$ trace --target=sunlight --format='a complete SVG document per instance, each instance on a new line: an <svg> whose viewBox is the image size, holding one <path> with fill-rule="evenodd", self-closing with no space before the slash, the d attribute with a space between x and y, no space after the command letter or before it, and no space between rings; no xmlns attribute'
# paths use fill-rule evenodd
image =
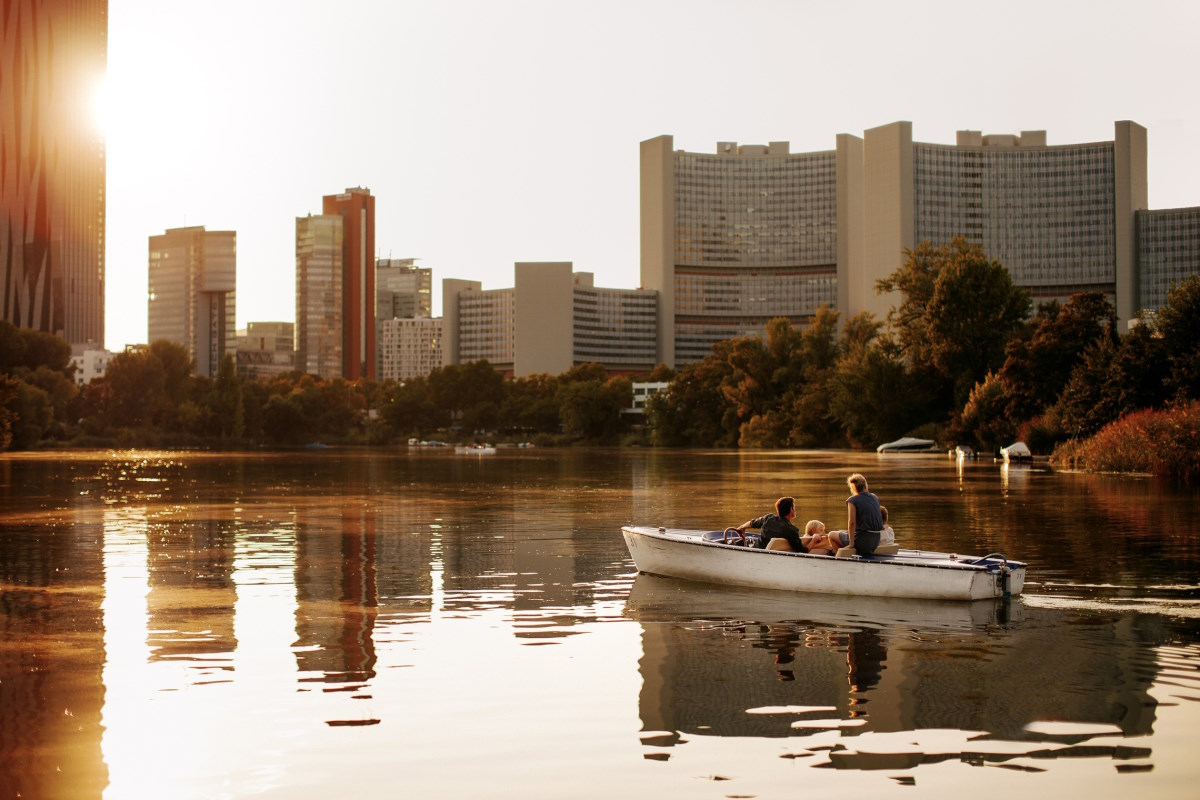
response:
<svg viewBox="0 0 1200 800"><path fill-rule="evenodd" d="M96 128L107 141L111 133L110 127L113 123L114 118L111 105L111 98L108 79L106 77L99 80L92 92L91 99L91 119Z"/></svg>

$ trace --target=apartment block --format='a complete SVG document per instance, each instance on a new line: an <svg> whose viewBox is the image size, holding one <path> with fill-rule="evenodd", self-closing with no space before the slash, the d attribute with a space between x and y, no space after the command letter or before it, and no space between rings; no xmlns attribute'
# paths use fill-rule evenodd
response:
<svg viewBox="0 0 1200 800"><path fill-rule="evenodd" d="M184 345L195 364L196 374L216 378L223 355L236 352L236 231L208 231L202 226L168 229L164 234L149 237L148 304L148 341L167 340Z"/></svg>
<svg viewBox="0 0 1200 800"><path fill-rule="evenodd" d="M380 355L379 379L402 382L412 378L426 376L435 369L442 366L442 340L443 318L408 317L382 320L378 323L379 327L378 347Z"/></svg>

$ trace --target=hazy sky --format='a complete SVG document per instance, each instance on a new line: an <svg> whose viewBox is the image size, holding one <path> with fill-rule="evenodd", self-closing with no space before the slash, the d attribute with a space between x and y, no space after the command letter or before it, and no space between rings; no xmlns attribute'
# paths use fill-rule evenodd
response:
<svg viewBox="0 0 1200 800"><path fill-rule="evenodd" d="M108 159L106 344L113 349L146 339L147 237L184 224L238 232L237 322L294 319L294 218L320 212L321 196L364 185L376 196L376 243L380 256L417 257L435 272L434 314L440 315L442 278L480 279L486 289L512 286L514 261L570 260L606 288L639 286L639 141L672 133L677 149L713 153L717 141L790 141L792 152L834 149L836 135L910 119L915 141L952 144L959 128L1002 134L1045 128L1049 145L1113 139L1113 121L1128 118L1148 127L1150 208L1200 206L1200 113L1196 85L1200 4L1189 2L952 2L736 1L474 2L382 0L110 0L106 119Z"/></svg>

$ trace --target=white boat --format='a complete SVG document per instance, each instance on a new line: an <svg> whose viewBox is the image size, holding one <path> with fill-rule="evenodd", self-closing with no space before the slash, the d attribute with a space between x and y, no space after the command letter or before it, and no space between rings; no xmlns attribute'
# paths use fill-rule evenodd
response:
<svg viewBox="0 0 1200 800"><path fill-rule="evenodd" d="M901 549L896 554L842 557L761 549L725 543L725 532L638 526L622 527L625 542L639 572L710 583L812 593L954 600L976 600L1020 595L1023 585L1027 564L1008 560L999 553L982 557Z"/></svg>
<svg viewBox="0 0 1200 800"><path fill-rule="evenodd" d="M1032 461L1032 454L1027 445L1023 442L1016 442L1008 446L1001 448L1001 456L1005 462L1010 462Z"/></svg>
<svg viewBox="0 0 1200 800"><path fill-rule="evenodd" d="M879 445L877 448L877 453L896 452L922 452L936 450L936 444L933 440L910 437L903 437L897 440Z"/></svg>

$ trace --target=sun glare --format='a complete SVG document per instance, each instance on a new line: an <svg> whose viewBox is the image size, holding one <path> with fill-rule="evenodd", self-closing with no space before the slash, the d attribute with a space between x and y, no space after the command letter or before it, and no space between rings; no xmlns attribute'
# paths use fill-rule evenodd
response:
<svg viewBox="0 0 1200 800"><path fill-rule="evenodd" d="M112 118L111 100L107 78L101 78L92 92L91 103L91 115L93 124L105 139L109 137Z"/></svg>

